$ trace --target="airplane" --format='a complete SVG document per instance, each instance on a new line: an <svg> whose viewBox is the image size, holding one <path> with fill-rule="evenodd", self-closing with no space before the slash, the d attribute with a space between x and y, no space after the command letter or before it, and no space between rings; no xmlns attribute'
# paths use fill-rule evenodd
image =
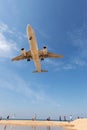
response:
<svg viewBox="0 0 87 130"><path fill-rule="evenodd" d="M27 34L28 40L30 44L30 50L29 51L25 51L25 50L23 47L21 50L21 55L20 55L16 57L12 58L12 61L17 61L27 59L25 60L30 61L32 59L33 60L36 67L36 70L32 72L35 72L33 73L38 72L47 72L47 70L43 70L41 69L41 65L40 60L44 60L46 58L63 58L63 56L61 55L55 54L47 51L47 47L45 45L42 50L39 50L38 47L36 39L35 33L31 25L27 25Z"/></svg>

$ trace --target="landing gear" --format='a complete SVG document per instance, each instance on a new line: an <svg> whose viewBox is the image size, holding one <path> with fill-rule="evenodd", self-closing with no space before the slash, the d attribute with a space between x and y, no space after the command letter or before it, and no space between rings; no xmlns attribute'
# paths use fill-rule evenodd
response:
<svg viewBox="0 0 87 130"><path fill-rule="evenodd" d="M32 40L32 36L30 36L29 40Z"/></svg>
<svg viewBox="0 0 87 130"><path fill-rule="evenodd" d="M30 61L30 59L27 59L27 61Z"/></svg>
<svg viewBox="0 0 87 130"><path fill-rule="evenodd" d="M45 59L43 58L41 58L41 61Z"/></svg>

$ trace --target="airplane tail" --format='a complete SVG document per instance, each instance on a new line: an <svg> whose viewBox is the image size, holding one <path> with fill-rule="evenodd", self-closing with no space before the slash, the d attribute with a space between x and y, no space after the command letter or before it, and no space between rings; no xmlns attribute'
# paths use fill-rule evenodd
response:
<svg viewBox="0 0 87 130"><path fill-rule="evenodd" d="M33 72L33 73L37 73L44 72L49 72L46 70L39 70L41 71L36 70L34 71Z"/></svg>

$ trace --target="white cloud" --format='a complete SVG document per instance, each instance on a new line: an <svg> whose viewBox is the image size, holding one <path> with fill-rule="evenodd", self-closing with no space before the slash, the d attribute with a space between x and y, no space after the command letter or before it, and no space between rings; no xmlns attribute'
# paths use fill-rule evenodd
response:
<svg viewBox="0 0 87 130"><path fill-rule="evenodd" d="M67 64L63 66L64 71L65 70L69 70L76 69L74 65L70 64Z"/></svg>
<svg viewBox="0 0 87 130"><path fill-rule="evenodd" d="M11 72L10 70L8 73L8 70L4 69L5 75L2 75L1 79L0 80L0 88L2 88L6 90L7 89L13 92L20 93L18 94L22 95L27 98L31 98L35 100L36 101L40 100L39 101L45 100L44 99L44 92L42 93L41 91L35 92L37 91L33 90L33 88L31 84L32 83L28 83L16 74ZM11 75L11 77L9 76L7 75Z"/></svg>
<svg viewBox="0 0 87 130"><path fill-rule="evenodd" d="M54 67L59 67L60 68L64 65L64 61L62 60L63 61L59 61L59 59L52 59L48 58L50 59L45 59L45 63Z"/></svg>
<svg viewBox="0 0 87 130"><path fill-rule="evenodd" d="M0 34L0 56L9 57L10 57L13 51L13 50L17 50L17 47L15 42L7 39L6 38L1 32Z"/></svg>
<svg viewBox="0 0 87 130"><path fill-rule="evenodd" d="M70 37L72 41L72 45L78 50L76 50L79 57L80 56L82 58L83 58L87 57L87 25L82 24L84 25L83 26L81 28L77 29L70 33L69 34Z"/></svg>
<svg viewBox="0 0 87 130"><path fill-rule="evenodd" d="M76 69L75 65L69 62L70 61L65 62L65 60L61 61L56 61L58 60L54 61L51 59L46 59L46 64L48 64L52 66L54 71L67 70Z"/></svg>
<svg viewBox="0 0 87 130"><path fill-rule="evenodd" d="M2 33L7 32L13 34L15 32L13 30L9 28L6 24L2 23L0 23L0 32Z"/></svg>
<svg viewBox="0 0 87 130"><path fill-rule="evenodd" d="M72 47L74 51L73 50L72 55L70 59L69 60L69 65L70 63L76 67L74 68L80 67L78 66L82 67L87 66L87 25L83 24L80 28L77 28L77 29L73 31L68 33L68 37L70 38ZM72 68L73 70L73 67Z"/></svg>
<svg viewBox="0 0 87 130"><path fill-rule="evenodd" d="M9 91L11 93L13 93L19 96L20 98L20 96L24 97L21 99L27 102L28 100L30 103L37 104L41 103L42 104L48 104L54 107L57 107L58 103L57 100L59 99L53 99L52 97L52 100L49 94L48 95L45 89L46 89L45 86L46 85L37 84L30 81L27 81L25 80L16 73L15 72L8 69L5 69L7 68L3 66L1 70L0 71L1 76L0 81L0 89L2 89L6 91L4 92ZM40 87L43 86L45 87Z"/></svg>
<svg viewBox="0 0 87 130"><path fill-rule="evenodd" d="M7 57L11 57L15 49L16 51L17 49L17 45L15 41L8 37L7 39L6 34L7 32L8 35L13 34L13 31L9 29L9 27L5 24L1 23L0 26L0 57L5 57L3 58Z"/></svg>
<svg viewBox="0 0 87 130"><path fill-rule="evenodd" d="M25 42L23 41L27 38L27 34L25 32L25 34L21 32L16 30L16 28L12 27L13 28L10 27L6 24L2 22L0 22L0 57L9 57L10 56L11 57L13 55L14 51L18 51L21 49L17 47L19 46L19 43ZM17 44L16 42L17 40ZM4 54L3 52L4 50Z"/></svg>

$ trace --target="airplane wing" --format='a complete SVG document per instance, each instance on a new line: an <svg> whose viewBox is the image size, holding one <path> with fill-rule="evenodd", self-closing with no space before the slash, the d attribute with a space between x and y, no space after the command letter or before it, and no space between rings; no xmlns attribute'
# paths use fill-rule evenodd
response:
<svg viewBox="0 0 87 130"><path fill-rule="evenodd" d="M63 58L65 56L56 54L50 52L47 52L47 58Z"/></svg>
<svg viewBox="0 0 87 130"><path fill-rule="evenodd" d="M26 59L24 55L20 55L11 59L13 60L11 61L15 61L22 60Z"/></svg>
<svg viewBox="0 0 87 130"><path fill-rule="evenodd" d="M22 54L16 57L12 58L12 61L16 61L21 60L33 58L31 56L31 52L29 50L27 53L26 51L26 56Z"/></svg>
<svg viewBox="0 0 87 130"><path fill-rule="evenodd" d="M45 56L42 50L40 50L39 53L39 57L42 58L63 58L65 56L57 54L56 54L49 52L48 51L46 55Z"/></svg>

